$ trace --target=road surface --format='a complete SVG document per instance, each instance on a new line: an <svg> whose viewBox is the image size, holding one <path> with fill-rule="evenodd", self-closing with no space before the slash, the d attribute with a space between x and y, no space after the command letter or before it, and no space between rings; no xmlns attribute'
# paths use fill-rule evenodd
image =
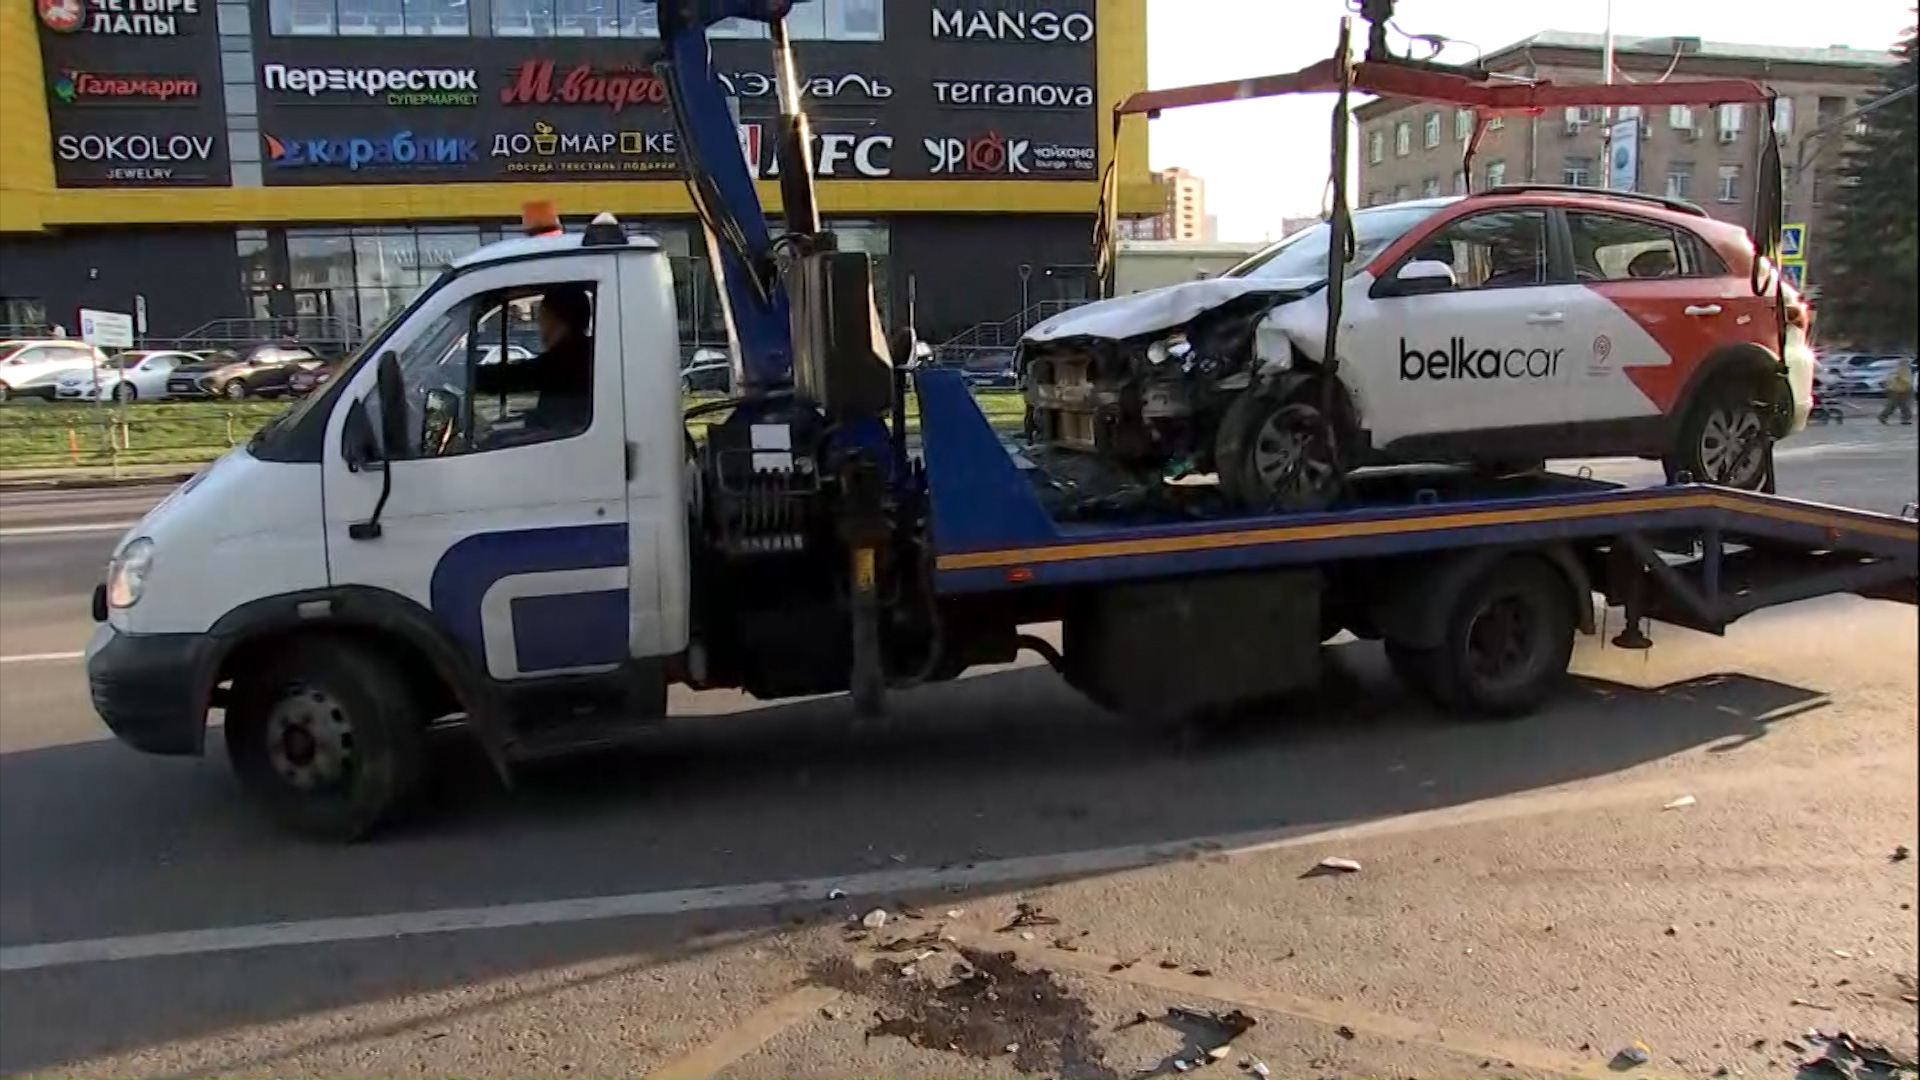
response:
<svg viewBox="0 0 1920 1080"><path fill-rule="evenodd" d="M1916 950L1916 823L1916 627L1913 609L1843 598L1754 615L1722 640L1660 627L1648 654L1582 643L1577 687L1545 714L1513 725L1460 725L1434 717L1397 690L1371 646L1339 646L1329 689L1288 712L1201 731L1147 727L1102 714L1031 665L900 696L892 730L855 733L834 701L760 707L726 694L677 699L686 714L640 751L539 769L508 796L457 740L437 748L441 777L421 822L371 845L327 849L276 836L242 805L222 761L147 759L102 738L72 656L87 634L86 597L116 533L64 530L130 520L155 492L0 496L0 1074L76 1076L1100 1076L1171 1075L1218 1039L1160 1020L1169 1006L1242 1011L1258 1024L1194 1076L1230 1076L1250 1056L1279 1076L1608 1076L1613 1053L1640 1041L1660 1076L1791 1076L1809 1027L1844 1028L1914 1050ZM1880 509L1915 498L1913 433L1852 424L1808 439L1780 462L1786 493ZM960 949L996 982L994 999L948 984ZM881 932L850 942L846 924L878 906L893 914ZM1357 860L1358 873L1312 874L1327 855ZM1000 934L1026 900L1045 917ZM875 946L932 933L926 944L883 955Z"/></svg>

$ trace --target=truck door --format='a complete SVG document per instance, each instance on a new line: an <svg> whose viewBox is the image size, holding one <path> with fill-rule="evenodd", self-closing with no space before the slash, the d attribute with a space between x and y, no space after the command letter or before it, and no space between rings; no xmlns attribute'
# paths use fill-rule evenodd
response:
<svg viewBox="0 0 1920 1080"><path fill-rule="evenodd" d="M376 537L355 539L352 527L371 519L382 485L378 470L350 471L340 452L347 408L335 408L328 432L325 471L325 526L332 584L381 588L424 607L492 679L505 683L612 671L629 658L630 588L635 570L650 604L658 576L655 565L632 566L629 528L619 256L577 254L488 266L451 279L421 305L390 340L406 386L406 444L386 449L392 489ZM365 400L379 424L374 363L360 365L342 401Z"/></svg>

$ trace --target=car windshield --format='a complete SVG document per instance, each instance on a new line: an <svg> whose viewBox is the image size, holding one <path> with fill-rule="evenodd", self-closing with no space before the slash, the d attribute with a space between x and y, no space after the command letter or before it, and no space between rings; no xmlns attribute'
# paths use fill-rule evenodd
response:
<svg viewBox="0 0 1920 1080"><path fill-rule="evenodd" d="M1222 273L1220 277L1259 280L1300 279L1321 280L1326 274L1330 225L1322 222L1285 238ZM1425 202L1365 209L1352 214L1356 253L1348 265L1349 275L1358 272L1384 249L1441 209L1443 204Z"/></svg>

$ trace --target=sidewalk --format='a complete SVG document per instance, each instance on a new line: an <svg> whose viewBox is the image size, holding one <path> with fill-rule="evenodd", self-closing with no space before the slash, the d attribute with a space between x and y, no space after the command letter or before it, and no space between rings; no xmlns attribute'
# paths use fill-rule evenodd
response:
<svg viewBox="0 0 1920 1080"><path fill-rule="evenodd" d="M206 463L180 463L174 464L107 466L18 468L0 469L0 490L17 489L82 489L181 483L193 475Z"/></svg>

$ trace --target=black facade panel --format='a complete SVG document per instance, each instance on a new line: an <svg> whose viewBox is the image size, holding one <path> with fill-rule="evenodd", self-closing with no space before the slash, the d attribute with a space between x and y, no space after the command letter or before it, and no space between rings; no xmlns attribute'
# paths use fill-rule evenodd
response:
<svg viewBox="0 0 1920 1080"><path fill-rule="evenodd" d="M944 341L980 323L1011 318L1026 307L1051 300L1088 298L1090 289L1092 217L1075 215L930 215L890 218L892 312L903 320L907 311L909 280L913 282L916 325L923 340Z"/></svg>
<svg viewBox="0 0 1920 1080"><path fill-rule="evenodd" d="M212 320L247 314L240 288L240 269L234 234L228 227L163 229L77 229L46 236L0 236L0 297L42 300L48 320L78 334L77 309L82 307L132 313L136 294L146 297L149 338L183 337Z"/></svg>

